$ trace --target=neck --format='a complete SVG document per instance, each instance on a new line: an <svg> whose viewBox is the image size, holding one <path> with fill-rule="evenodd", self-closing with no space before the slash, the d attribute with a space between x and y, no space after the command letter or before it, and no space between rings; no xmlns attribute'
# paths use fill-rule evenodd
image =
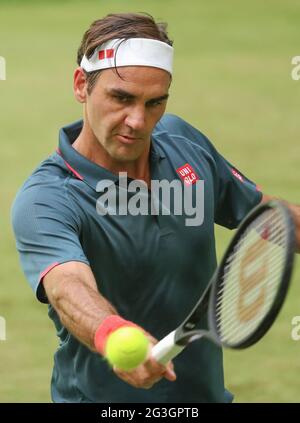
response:
<svg viewBox="0 0 300 423"><path fill-rule="evenodd" d="M89 160L100 166L105 168L115 174L122 172L126 172L129 178L136 179L140 179L144 181L148 184L150 184L150 168L149 163L150 141L143 153L136 160L127 162L123 161L118 161L111 157L99 142L90 128L84 123L81 133L79 135L72 145L74 149Z"/></svg>

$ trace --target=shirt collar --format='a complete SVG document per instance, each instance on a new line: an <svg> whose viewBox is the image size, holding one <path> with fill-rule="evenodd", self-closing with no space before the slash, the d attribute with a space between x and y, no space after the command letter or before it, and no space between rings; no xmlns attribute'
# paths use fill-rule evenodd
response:
<svg viewBox="0 0 300 423"><path fill-rule="evenodd" d="M109 180L113 184L119 182L119 176L111 172L107 169L89 160L72 147L72 144L80 134L83 124L83 120L79 120L71 124L60 129L59 134L59 147L57 151L64 161L66 166L76 178L81 180L95 190L99 181L105 179ZM156 143L155 136L152 136L150 154L151 161L158 161L165 158L165 154Z"/></svg>

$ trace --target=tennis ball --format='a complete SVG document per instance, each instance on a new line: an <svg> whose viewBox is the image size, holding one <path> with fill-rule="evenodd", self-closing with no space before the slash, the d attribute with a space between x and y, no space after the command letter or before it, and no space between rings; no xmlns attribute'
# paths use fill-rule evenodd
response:
<svg viewBox="0 0 300 423"><path fill-rule="evenodd" d="M108 338L106 344L106 357L108 361L112 366L116 366L118 369L126 371L132 370L137 367L146 359L149 346L149 339L144 335L143 331L137 328L128 326L126 327L122 327L114 331Z"/></svg>

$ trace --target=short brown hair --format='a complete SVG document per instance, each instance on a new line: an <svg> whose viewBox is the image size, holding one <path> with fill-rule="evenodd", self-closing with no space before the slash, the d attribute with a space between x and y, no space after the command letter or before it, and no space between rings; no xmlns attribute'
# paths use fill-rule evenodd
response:
<svg viewBox="0 0 300 423"><path fill-rule="evenodd" d="M110 14L101 19L94 21L84 35L80 46L77 53L77 64L80 65L83 55L86 55L89 59L93 54L95 48L104 43L112 39L119 38L123 39L136 38L146 38L155 39L166 43L172 46L173 42L169 38L167 32L167 23L157 23L151 15L144 13L134 14L136 13L121 13L119 14ZM88 84L88 93L90 93L97 80L102 70L97 71L89 72L85 72Z"/></svg>

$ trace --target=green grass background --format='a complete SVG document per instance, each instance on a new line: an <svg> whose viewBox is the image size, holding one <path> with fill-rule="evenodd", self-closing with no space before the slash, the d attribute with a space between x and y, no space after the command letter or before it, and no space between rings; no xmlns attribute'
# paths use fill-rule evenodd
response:
<svg viewBox="0 0 300 423"><path fill-rule="evenodd" d="M180 115L206 133L222 154L262 187L265 193L279 196L299 203L300 162L299 121L300 99L300 82L291 79L291 58L300 54L299 35L300 4L294 0L226 0L192 0L184 2L178 0L52 1L0 1L0 56L5 57L7 64L7 81L0 81L0 176L1 192L0 227L0 315L5 317L7 324L7 340L0 342L0 402L50 402L49 388L53 358L57 341L45 306L36 302L20 268L10 225L10 207L16 191L35 166L56 148L58 128L81 116L81 106L75 102L72 92L72 77L77 49L83 33L93 20L111 12L146 11L158 19L169 23L169 33L175 41L175 71L168 111ZM279 319L262 342L246 351L240 352L225 351L225 367L226 385L234 393L236 402L298 402L300 398L300 343L291 339L291 317L300 314L300 269L298 257L292 287ZM218 254L223 251L231 233L217 228Z"/></svg>

